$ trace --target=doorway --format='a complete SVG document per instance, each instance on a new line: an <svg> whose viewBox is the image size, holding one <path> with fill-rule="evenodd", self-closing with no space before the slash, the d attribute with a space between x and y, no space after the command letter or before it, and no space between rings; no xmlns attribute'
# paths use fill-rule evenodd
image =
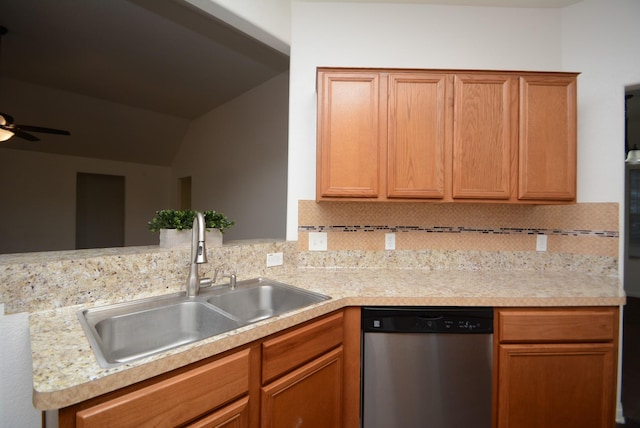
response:
<svg viewBox="0 0 640 428"><path fill-rule="evenodd" d="M625 89L625 147L627 158L625 165L625 238L624 288L627 296L640 297L640 162L636 160L636 150L640 149L640 87L634 87ZM631 155L628 154L633 151Z"/></svg>
<svg viewBox="0 0 640 428"><path fill-rule="evenodd" d="M640 85L625 89L625 148L628 159L625 163L625 225L624 248L624 289L627 296L627 303L623 309L622 339L621 350L622 374L621 396L622 406L626 423L620 426L631 428L640 427L640 162L636 161L634 156L640 153L633 153L629 157L629 151L640 149Z"/></svg>
<svg viewBox="0 0 640 428"><path fill-rule="evenodd" d="M192 185L191 175L186 177L182 177L178 179L179 203L179 209L184 210L191 209L191 183Z"/></svg>
<svg viewBox="0 0 640 428"><path fill-rule="evenodd" d="M125 186L125 177L121 176L85 173L78 172L76 182L76 249L119 247L124 246Z"/></svg>

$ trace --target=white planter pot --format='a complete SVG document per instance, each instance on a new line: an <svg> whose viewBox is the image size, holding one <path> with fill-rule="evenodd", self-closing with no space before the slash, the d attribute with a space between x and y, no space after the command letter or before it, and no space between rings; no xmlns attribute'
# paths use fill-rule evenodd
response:
<svg viewBox="0 0 640 428"><path fill-rule="evenodd" d="M162 248L189 248L192 241L192 230L190 229L181 230L173 229L160 229L160 242L159 246ZM221 247L223 242L222 233L217 229L211 229L206 231L205 238L207 247Z"/></svg>

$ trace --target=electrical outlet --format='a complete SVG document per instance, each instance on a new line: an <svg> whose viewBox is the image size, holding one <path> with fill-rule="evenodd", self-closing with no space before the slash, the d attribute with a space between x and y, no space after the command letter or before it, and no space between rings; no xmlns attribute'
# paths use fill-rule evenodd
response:
<svg viewBox="0 0 640 428"><path fill-rule="evenodd" d="M546 252L547 250L547 235L538 234L536 238L536 251L541 252Z"/></svg>
<svg viewBox="0 0 640 428"><path fill-rule="evenodd" d="M395 233L385 233L385 250L395 250L396 246Z"/></svg>
<svg viewBox="0 0 640 428"><path fill-rule="evenodd" d="M266 262L266 266L268 267L279 266L283 265L283 254L284 253L281 252L277 253L268 253L267 255Z"/></svg>
<svg viewBox="0 0 640 428"><path fill-rule="evenodd" d="M327 251L328 244L327 236L327 232L309 232L309 251Z"/></svg>

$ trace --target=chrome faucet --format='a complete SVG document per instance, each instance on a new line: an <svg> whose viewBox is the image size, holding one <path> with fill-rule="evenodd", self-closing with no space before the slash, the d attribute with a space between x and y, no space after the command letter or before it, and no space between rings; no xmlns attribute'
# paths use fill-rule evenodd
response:
<svg viewBox="0 0 640 428"><path fill-rule="evenodd" d="M198 271L198 265L200 264L207 263L205 237L206 226L203 214L200 212L196 212L196 217L194 218L192 230L192 239L190 269L189 275L187 279L186 290L187 297L197 297L200 287L205 287L209 286L214 282L209 278L200 278Z"/></svg>

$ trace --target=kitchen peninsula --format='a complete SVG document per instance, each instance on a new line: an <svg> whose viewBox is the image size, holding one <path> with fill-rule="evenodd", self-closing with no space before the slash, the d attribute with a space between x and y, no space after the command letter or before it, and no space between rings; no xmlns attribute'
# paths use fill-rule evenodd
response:
<svg viewBox="0 0 640 428"><path fill-rule="evenodd" d="M32 268L31 287L24 288L11 300L31 312L31 327L35 406L41 410L62 408L151 378L265 338L271 335L343 309L367 305L416 306L472 306L561 308L617 307L625 302L612 259L534 253L439 251L397 251L393 253L372 251L334 251L329 267L309 266L310 253L299 252L293 242L263 242L257 243L230 244L210 251L210 269L223 261L234 266L240 280L261 276L330 296L330 300L115 368L103 369L98 364L76 316L80 308L181 291L183 286L187 256L184 250L170 251L149 247L119 251L111 250L101 255L71 252L68 260L21 265ZM283 252L285 264L274 268L263 268L266 253ZM68 278L62 281L44 273L48 269L56 269ZM340 260L351 265L339 267Z"/></svg>

